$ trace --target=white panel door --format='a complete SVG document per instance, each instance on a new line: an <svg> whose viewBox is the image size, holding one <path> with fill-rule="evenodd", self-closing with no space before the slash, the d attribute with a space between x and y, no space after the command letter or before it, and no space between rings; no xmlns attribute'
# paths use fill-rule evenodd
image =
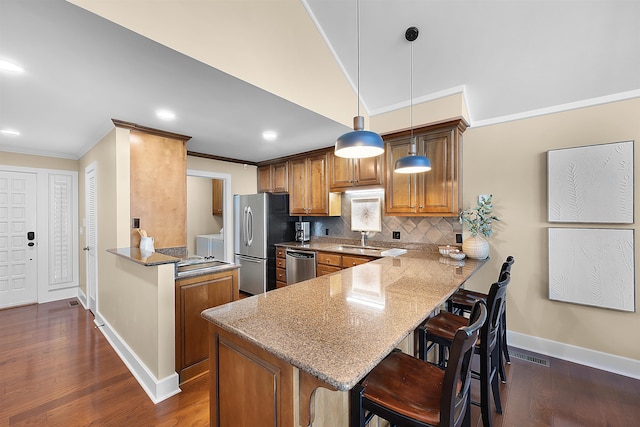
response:
<svg viewBox="0 0 640 427"><path fill-rule="evenodd" d="M37 196L36 175L31 173L1 171L0 176L0 308L8 307L37 302L37 269L36 202Z"/></svg>
<svg viewBox="0 0 640 427"><path fill-rule="evenodd" d="M87 222L86 239L86 244L84 248L86 255L87 287L87 293L89 309L95 314L97 313L97 290L98 286L97 257L97 181L96 164L93 163L85 169L85 193Z"/></svg>

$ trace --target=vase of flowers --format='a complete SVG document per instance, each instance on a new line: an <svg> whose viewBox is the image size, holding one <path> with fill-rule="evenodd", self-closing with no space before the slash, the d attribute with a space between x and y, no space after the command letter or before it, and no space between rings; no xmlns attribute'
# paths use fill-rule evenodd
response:
<svg viewBox="0 0 640 427"><path fill-rule="evenodd" d="M492 194L487 197L480 198L477 206L473 208L468 208L461 212L459 219L460 223L466 225L471 235L463 243L462 250L469 258L476 259L486 259L489 255L489 245L486 239L493 233L492 228L492 223L500 219L492 214Z"/></svg>

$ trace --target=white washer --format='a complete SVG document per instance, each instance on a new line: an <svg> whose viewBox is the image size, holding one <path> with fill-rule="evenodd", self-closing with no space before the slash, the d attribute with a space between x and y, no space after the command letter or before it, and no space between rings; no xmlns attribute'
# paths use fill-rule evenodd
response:
<svg viewBox="0 0 640 427"><path fill-rule="evenodd" d="M211 234L207 235L196 235L196 255L200 256L209 257L213 257L216 259L224 260L224 236L221 234Z"/></svg>

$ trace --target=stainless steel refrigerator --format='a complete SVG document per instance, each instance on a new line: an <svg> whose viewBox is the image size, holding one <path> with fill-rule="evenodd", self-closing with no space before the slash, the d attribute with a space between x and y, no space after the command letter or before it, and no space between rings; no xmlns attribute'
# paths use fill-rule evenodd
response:
<svg viewBox="0 0 640 427"><path fill-rule="evenodd" d="M275 244L294 240L295 234L294 224L297 217L289 217L289 196L285 194L260 193L252 195L234 195L234 243L235 263L240 265L239 274L239 290L254 295L276 288L276 261Z"/></svg>

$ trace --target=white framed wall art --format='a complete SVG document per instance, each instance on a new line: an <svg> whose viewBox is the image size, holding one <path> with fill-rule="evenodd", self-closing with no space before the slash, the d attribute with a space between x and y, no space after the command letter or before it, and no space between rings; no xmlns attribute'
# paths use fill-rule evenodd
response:
<svg viewBox="0 0 640 427"><path fill-rule="evenodd" d="M609 223L630 224L634 223L633 199L634 195L634 141L621 142L547 151L548 181L548 222L587 223Z"/></svg>
<svg viewBox="0 0 640 427"><path fill-rule="evenodd" d="M554 300L631 312L635 312L635 300L634 229L629 229L548 228L549 250L549 299Z"/></svg>

